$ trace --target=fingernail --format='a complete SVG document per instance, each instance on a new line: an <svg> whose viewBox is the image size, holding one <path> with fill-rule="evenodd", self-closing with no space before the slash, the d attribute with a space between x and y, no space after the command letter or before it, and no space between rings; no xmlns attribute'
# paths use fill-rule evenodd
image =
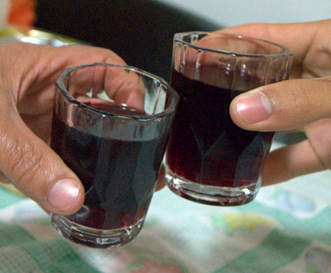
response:
<svg viewBox="0 0 331 273"><path fill-rule="evenodd" d="M60 210L65 210L69 208L73 205L74 205L77 199L79 192L79 188L78 184L75 180L71 179L65 179L58 181L53 187L48 196L47 200L50 205L55 209Z"/></svg>
<svg viewBox="0 0 331 273"><path fill-rule="evenodd" d="M250 124L260 122L266 120L271 117L272 111L272 107L268 98L265 94L258 92L254 92L250 93L244 94L238 98L237 105L237 112L239 113L243 120Z"/></svg>

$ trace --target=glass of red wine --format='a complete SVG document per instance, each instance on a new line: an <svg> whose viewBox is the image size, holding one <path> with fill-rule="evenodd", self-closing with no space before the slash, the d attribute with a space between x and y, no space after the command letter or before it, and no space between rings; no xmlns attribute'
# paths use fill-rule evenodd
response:
<svg viewBox="0 0 331 273"><path fill-rule="evenodd" d="M180 99L170 135L166 155L166 181L169 188L176 194L182 197L199 203L220 206L233 206L247 204L254 199L260 187L261 181L261 172L272 142L274 132L254 132L241 129L233 123L229 114L229 106L233 98L239 94L257 87L288 79L292 62L292 55L287 48L269 41L227 34L202 32L175 33L173 47L171 86L180 94Z"/></svg>
<svg viewBox="0 0 331 273"><path fill-rule="evenodd" d="M142 229L153 194L158 174L164 155L168 138L168 133L172 123L179 98L178 94L162 79L149 73L133 67L102 63L95 63L68 68L57 81L55 89L52 129L51 147L58 153L63 160L78 176L82 182L85 190L85 200L81 209L73 215L52 215L52 223L56 230L67 239L79 244L96 248L107 248L124 245L132 240Z"/></svg>

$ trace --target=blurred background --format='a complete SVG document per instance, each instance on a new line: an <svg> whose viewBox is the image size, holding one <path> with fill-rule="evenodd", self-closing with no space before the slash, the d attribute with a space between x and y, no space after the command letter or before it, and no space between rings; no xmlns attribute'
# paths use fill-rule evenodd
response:
<svg viewBox="0 0 331 273"><path fill-rule="evenodd" d="M327 0L278 0L276 1L270 0L196 0L158 0L160 1L188 11L225 27L233 26L242 24L255 22L276 23L302 22L329 19L331 16L331 1Z"/></svg>
<svg viewBox="0 0 331 273"><path fill-rule="evenodd" d="M278 23L312 21L330 18L331 12L331 0L280 0L276 1L272 0L172 0L57 0L37 0L36 11L37 19L35 27L75 38L99 46L110 48L121 56L127 63L158 75L169 81L170 73L173 34L177 32L200 30L210 31L241 24L256 22Z"/></svg>

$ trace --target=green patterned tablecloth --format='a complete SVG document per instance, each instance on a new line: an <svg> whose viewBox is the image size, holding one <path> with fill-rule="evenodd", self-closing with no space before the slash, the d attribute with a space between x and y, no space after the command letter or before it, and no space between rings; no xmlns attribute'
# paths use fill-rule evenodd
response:
<svg viewBox="0 0 331 273"><path fill-rule="evenodd" d="M237 272L254 273L296 273L300 272L313 273L331 272L331 173L327 171L316 174L305 176L280 185L262 188L256 200L250 204L241 207L223 208L196 204L177 197L166 188L155 194L143 230L133 242L121 248L105 250L90 249L76 245L60 237L53 229L50 223L50 217L33 202L26 198L20 197L0 188L0 272L53 272L57 273L62 272L117 272L124 273L128 272L139 273L157 272L177 273L181 272L198 273L233 273Z"/></svg>

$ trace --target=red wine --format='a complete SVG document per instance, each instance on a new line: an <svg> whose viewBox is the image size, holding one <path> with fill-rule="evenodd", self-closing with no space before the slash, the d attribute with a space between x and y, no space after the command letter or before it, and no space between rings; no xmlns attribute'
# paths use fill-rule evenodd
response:
<svg viewBox="0 0 331 273"><path fill-rule="evenodd" d="M153 194L157 176L163 157L166 144L167 136L157 138L144 141L130 141L100 137L66 125L54 112L53 117L51 146L71 169L76 173L83 183L86 194L84 205L77 213L66 217L73 222L89 227L99 229L113 229L126 227L135 224L146 215ZM92 105L104 112L114 111L114 104L110 109L103 105ZM124 113L122 107L115 108L115 112ZM132 109L131 115L142 114Z"/></svg>
<svg viewBox="0 0 331 273"><path fill-rule="evenodd" d="M273 133L269 132L265 133L248 131L242 129L236 126L232 121L229 114L229 105L233 98L240 93L248 90L237 90L225 89L203 83L199 81L190 79L173 70L172 74L171 83L172 87L180 94L180 99L169 140L169 144L167 150L167 165L173 173L187 180L207 185L229 187L235 187L246 186L257 182L263 163L265 156L268 152L272 141Z"/></svg>

